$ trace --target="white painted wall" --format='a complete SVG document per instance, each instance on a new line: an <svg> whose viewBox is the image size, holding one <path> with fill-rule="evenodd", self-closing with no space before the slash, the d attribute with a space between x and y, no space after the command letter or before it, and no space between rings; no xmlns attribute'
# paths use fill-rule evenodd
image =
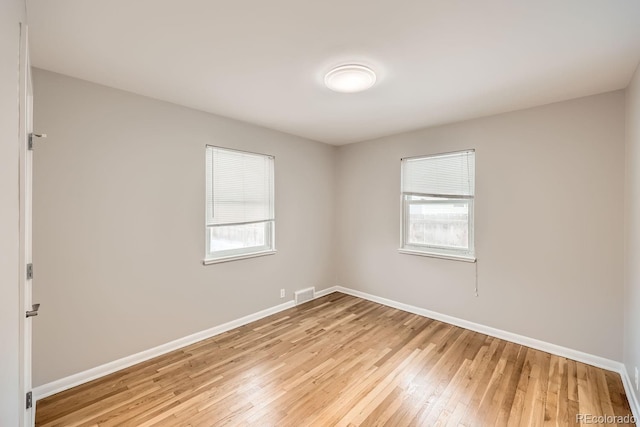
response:
<svg viewBox="0 0 640 427"><path fill-rule="evenodd" d="M25 0L1 0L0 5L0 426L17 426L22 412L19 371L19 284L18 280L19 252L19 206L18 167L19 161L18 118L18 91L19 77L18 72L19 56L20 22L26 21Z"/></svg>
<svg viewBox="0 0 640 427"><path fill-rule="evenodd" d="M619 91L520 111L412 132L340 147L338 154L338 257L338 285L618 361L622 361L624 126L624 92ZM476 238L479 297L474 296L476 264L399 254L400 206L400 158L476 148Z"/></svg>
<svg viewBox="0 0 640 427"><path fill-rule="evenodd" d="M635 368L640 368L640 65L626 91L626 158L625 237L625 303L624 310L625 318L624 341L624 362L632 383L634 382ZM634 389L636 400L640 400L640 393Z"/></svg>
<svg viewBox="0 0 640 427"><path fill-rule="evenodd" d="M335 147L36 69L34 77L36 131L48 133L47 141L39 143L35 153L34 198L34 301L42 303L40 316L34 324L34 387L276 305L292 298L293 290L310 286L321 289L335 284L332 265L334 243L332 239ZM205 143L276 155L276 255L203 266L205 198ZM287 300L279 299L279 288L286 288Z"/></svg>

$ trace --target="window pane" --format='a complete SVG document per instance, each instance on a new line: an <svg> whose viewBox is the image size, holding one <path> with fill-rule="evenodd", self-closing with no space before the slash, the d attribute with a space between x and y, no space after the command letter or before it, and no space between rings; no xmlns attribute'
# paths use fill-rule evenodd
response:
<svg viewBox="0 0 640 427"><path fill-rule="evenodd" d="M264 247L269 246L270 236L270 222L263 222L261 223L237 225L213 226L208 227L209 233L209 251L212 252L249 248Z"/></svg>
<svg viewBox="0 0 640 427"><path fill-rule="evenodd" d="M407 245L421 245L460 249L469 249L469 205L466 200L436 199L409 197L408 204L408 218L409 226L407 232Z"/></svg>

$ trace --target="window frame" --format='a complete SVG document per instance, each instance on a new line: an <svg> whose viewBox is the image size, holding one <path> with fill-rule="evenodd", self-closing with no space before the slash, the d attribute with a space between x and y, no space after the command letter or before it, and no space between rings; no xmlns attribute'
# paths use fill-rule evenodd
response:
<svg viewBox="0 0 640 427"><path fill-rule="evenodd" d="M472 196L444 194L428 194L407 192L403 191L404 187L403 180L405 160L430 158L468 152L473 153L475 163L475 149L470 149L452 152L401 158L401 192L400 197L401 201L400 214L400 244L399 253L472 262L476 262L475 241L475 217L474 213L475 203L475 187ZM448 246L432 244L423 244L409 243L410 222L409 215L411 205L451 203L463 203L467 205L468 219L467 223L468 243L468 248L464 249ZM436 200L422 200L410 201L409 197L428 197Z"/></svg>
<svg viewBox="0 0 640 427"><path fill-rule="evenodd" d="M261 153L235 149L207 144L205 147L205 256L202 264L206 265L276 254L275 237L275 156ZM213 177L210 177L211 173L207 159L207 151L209 148L266 157L272 162L271 175L271 202L273 206L273 214L271 219L255 221L229 223L221 224L207 224L208 211L207 200L209 188L209 180L213 183ZM214 228L236 226L249 225L252 224L263 224L265 228L265 244L263 245L213 251L211 249L211 232Z"/></svg>

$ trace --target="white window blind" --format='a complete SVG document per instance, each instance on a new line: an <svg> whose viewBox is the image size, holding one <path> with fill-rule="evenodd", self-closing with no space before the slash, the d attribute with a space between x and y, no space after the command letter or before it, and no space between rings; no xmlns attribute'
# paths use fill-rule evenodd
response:
<svg viewBox="0 0 640 427"><path fill-rule="evenodd" d="M439 196L473 196L475 185L475 151L465 151L455 153L416 158L403 159L402 192L415 194Z"/></svg>
<svg viewBox="0 0 640 427"><path fill-rule="evenodd" d="M205 263L219 262L261 255L271 254L275 252L274 239L275 226L274 203L274 156L245 152L217 147L207 146L206 155L206 244Z"/></svg>
<svg viewBox="0 0 640 427"><path fill-rule="evenodd" d="M264 221L274 220L274 199L273 195L274 187L273 178L274 160L272 156L263 155L237 151L215 147L207 147L208 172L212 175L207 181L207 225L222 225L239 224Z"/></svg>

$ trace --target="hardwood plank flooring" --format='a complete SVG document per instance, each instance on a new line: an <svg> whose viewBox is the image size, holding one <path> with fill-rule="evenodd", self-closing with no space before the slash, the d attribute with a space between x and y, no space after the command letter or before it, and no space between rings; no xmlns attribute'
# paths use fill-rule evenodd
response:
<svg viewBox="0 0 640 427"><path fill-rule="evenodd" d="M623 416L631 414L620 376L595 367L340 293L329 295L41 400L37 404L36 422L37 426L277 426L554 426L577 425L576 414Z"/></svg>

